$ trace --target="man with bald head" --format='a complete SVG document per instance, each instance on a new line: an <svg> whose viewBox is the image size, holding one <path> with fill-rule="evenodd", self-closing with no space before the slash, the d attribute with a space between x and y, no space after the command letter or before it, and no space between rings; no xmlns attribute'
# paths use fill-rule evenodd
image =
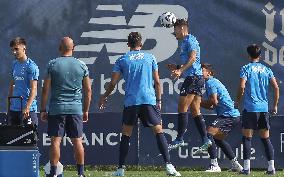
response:
<svg viewBox="0 0 284 177"><path fill-rule="evenodd" d="M91 98L91 87L88 68L83 62L77 59L72 56L74 47L73 40L69 37L63 37L60 43L59 49L61 56L50 61L48 65L47 72L42 90L41 105L41 120L48 123L48 134L51 138L50 155L50 161L51 165L50 174L51 177L56 177L56 167L60 157L60 145L62 138L65 134L71 139L74 149L74 154L77 165L78 175L80 177L84 177L84 149L82 144L83 122L88 122L88 114ZM47 112L47 104L49 93L51 94ZM82 106L82 95L84 95L84 102ZM84 94L81 93L83 89Z"/></svg>

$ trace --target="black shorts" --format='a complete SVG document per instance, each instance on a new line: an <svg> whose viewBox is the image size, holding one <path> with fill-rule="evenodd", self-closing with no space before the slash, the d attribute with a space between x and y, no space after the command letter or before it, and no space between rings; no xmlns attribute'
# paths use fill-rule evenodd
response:
<svg viewBox="0 0 284 177"><path fill-rule="evenodd" d="M194 76L187 76L184 81L181 87L180 92L180 96L187 96L189 94L193 94L197 95L202 96L202 95L205 91L205 81L203 77L204 76L200 76L196 75Z"/></svg>
<svg viewBox="0 0 284 177"><path fill-rule="evenodd" d="M264 129L269 130L270 128L269 113L267 112L247 112L245 109L242 114L242 128L245 129L250 129L257 130Z"/></svg>
<svg viewBox="0 0 284 177"><path fill-rule="evenodd" d="M29 123L31 120L31 124L32 123L37 126L38 124L38 118L36 112L30 112L29 114L29 118L25 119L23 119L23 116L21 111L10 111L8 114L8 124L11 125L25 125Z"/></svg>
<svg viewBox="0 0 284 177"><path fill-rule="evenodd" d="M226 134L227 134L236 126L240 123L240 118L238 117L230 117L220 116L213 122L212 122L210 126L215 128L219 128L221 132L225 133Z"/></svg>
<svg viewBox="0 0 284 177"><path fill-rule="evenodd" d="M51 137L61 137L65 136L65 132L69 138L78 138L82 137L83 133L83 119L82 115L63 114L61 115L48 115L48 135Z"/></svg>
<svg viewBox="0 0 284 177"><path fill-rule="evenodd" d="M156 105L142 104L144 105L135 105L127 107L124 108L123 113L123 124L128 125L133 125L131 126L137 125L138 118L140 119L144 127L150 127L158 125L161 125L162 120L161 119L161 113L159 109Z"/></svg>

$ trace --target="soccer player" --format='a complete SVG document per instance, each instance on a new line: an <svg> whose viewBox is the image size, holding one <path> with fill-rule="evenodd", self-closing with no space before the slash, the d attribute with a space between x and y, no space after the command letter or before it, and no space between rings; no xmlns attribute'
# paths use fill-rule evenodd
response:
<svg viewBox="0 0 284 177"><path fill-rule="evenodd" d="M37 103L36 99L37 91L37 86L39 74L39 69L35 62L31 59L27 57L26 50L27 44L24 38L18 37L10 41L10 47L12 52L16 59L13 63L12 67L11 78L9 89L8 97L14 96L18 97L22 97L23 104L21 108L21 100L17 98L11 99L9 111L8 115L8 123L12 125L19 125L23 124L32 123L35 125L38 125L38 120L36 112L37 112Z"/></svg>
<svg viewBox="0 0 284 177"><path fill-rule="evenodd" d="M204 89L204 80L202 75L202 71L200 61L200 49L199 44L196 38L191 34L189 34L189 29L187 20L183 19L178 19L174 25L174 32L177 40L181 40L180 47L180 57L182 65L169 64L168 67L171 71L174 79L178 79L183 75L185 78L180 90L180 96L178 104L178 134L176 139L170 144L169 149L173 149L184 145L183 137L187 129L188 119L188 108L190 108L190 111L199 132L201 136L203 144L202 149L207 150L210 145L211 145L211 141L207 137L206 125L200 110L201 96Z"/></svg>
<svg viewBox="0 0 284 177"><path fill-rule="evenodd" d="M180 173L176 171L170 160L170 156L168 150L168 145L162 129L161 111L160 113L161 105L161 91L158 70L158 66L155 58L153 55L140 50L142 47L142 38L140 33L136 32L131 32L128 37L128 46L130 47L130 51L125 54L118 59L113 67L112 78L105 92L100 98L99 105L100 109L104 109L107 98L111 93L122 75L125 80L125 97L124 102L122 134L119 152L119 165L117 171L112 175L117 176L124 176L125 161L129 148L129 143L133 128L137 123L137 119L139 118L145 127L151 127L156 137L157 143L160 153L161 153L166 164L166 174L174 176L180 176Z"/></svg>
<svg viewBox="0 0 284 177"><path fill-rule="evenodd" d="M51 165L50 172L50 176L52 177L56 176L56 169L60 156L60 145L62 138L65 134L71 139L74 149L74 155L77 165L78 177L84 177L84 148L82 144L83 122L88 121L88 114L91 97L91 87L88 68L83 62L77 59L72 56L74 47L74 44L72 39L68 37L64 37L61 41L59 48L61 55L61 57L51 60L48 65L46 78L45 78L42 92L41 105L41 120L46 122L48 122L48 134L51 138L50 155L50 161ZM51 93L50 97L48 114L46 109L49 93ZM82 88L84 92L84 98L83 109L82 107Z"/></svg>
<svg viewBox="0 0 284 177"><path fill-rule="evenodd" d="M231 98L226 88L218 79L214 78L215 73L213 68L211 64L205 63L202 66L203 76L205 80L206 93L207 99L202 99L201 106L207 109L213 109L217 112L217 117L213 123L207 128L208 133L208 137L212 143L208 150L211 160L209 168L205 172L221 172L221 169L218 164L217 157L216 145L218 145L232 164L231 170L240 172L244 168L238 163L237 158L232 149L229 143L224 140L228 134L236 125L240 123L240 114L238 110L234 108L234 103Z"/></svg>
<svg viewBox="0 0 284 177"><path fill-rule="evenodd" d="M260 137L265 149L265 154L268 160L268 168L266 174L272 175L275 174L274 159L274 149L269 137L269 131L270 127L267 95L268 93L268 87L270 84L273 88L274 93L274 97L273 106L271 112L276 115L277 111L279 95L279 88L276 80L271 69L265 66L259 62L260 59L261 49L258 45L252 44L247 47L247 51L249 56L250 63L241 67L240 74L240 81L239 90L237 96L236 106L239 106L242 97L244 94L244 101L242 117L243 149L244 164L244 168L241 173L246 175L250 174L251 141L253 134L254 130L258 130Z"/></svg>

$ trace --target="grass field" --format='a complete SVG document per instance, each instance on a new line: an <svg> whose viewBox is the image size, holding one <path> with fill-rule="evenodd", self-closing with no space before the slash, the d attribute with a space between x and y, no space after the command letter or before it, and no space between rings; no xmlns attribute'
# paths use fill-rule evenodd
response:
<svg viewBox="0 0 284 177"><path fill-rule="evenodd" d="M233 172L228 172L224 171L220 173L207 173L200 171L180 171L181 175L185 177L228 177L241 176L245 176L243 175L239 175ZM127 171L125 175L127 177L163 177L167 176L164 171ZM93 171L86 171L85 173L86 177L98 177L111 176L112 172L113 171L99 171L95 170ZM268 176L264 174L264 171L252 171L250 176L253 177L259 177ZM77 172L75 171L65 171L64 173L64 177L77 177ZM283 177L284 175L284 171L277 171L275 177ZM41 172L41 177L44 177L43 172Z"/></svg>

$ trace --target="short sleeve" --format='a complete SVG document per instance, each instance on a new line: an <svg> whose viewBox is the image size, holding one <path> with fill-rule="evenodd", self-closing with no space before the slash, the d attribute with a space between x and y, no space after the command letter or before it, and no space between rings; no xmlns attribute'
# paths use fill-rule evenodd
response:
<svg viewBox="0 0 284 177"><path fill-rule="evenodd" d="M122 73L122 69L121 64L122 58L118 58L116 61L114 66L113 67L112 72L117 72Z"/></svg>
<svg viewBox="0 0 284 177"><path fill-rule="evenodd" d="M197 40L196 39L194 40L192 39L188 41L188 53L191 53L193 50L197 52L199 51L199 44Z"/></svg>
<svg viewBox="0 0 284 177"><path fill-rule="evenodd" d="M247 72L244 66L240 69L240 78L242 78L246 80L247 80Z"/></svg>
<svg viewBox="0 0 284 177"><path fill-rule="evenodd" d="M89 71L87 66L83 61L79 60L81 64L83 71L83 77L85 77L89 76Z"/></svg>
<svg viewBox="0 0 284 177"><path fill-rule="evenodd" d="M48 63L46 71L44 79L45 77L45 79L49 78L50 80L52 73L52 69L54 62L54 60L52 60Z"/></svg>
<svg viewBox="0 0 284 177"><path fill-rule="evenodd" d="M271 69L269 67L268 69L268 76L269 80L275 77Z"/></svg>
<svg viewBox="0 0 284 177"><path fill-rule="evenodd" d="M27 72L29 81L30 80L38 80L39 78L39 70L38 66L34 63L31 63L29 66Z"/></svg>
<svg viewBox="0 0 284 177"><path fill-rule="evenodd" d="M207 91L206 89L208 95L210 96L214 94L217 94L217 88L215 84L213 83L212 83L207 87Z"/></svg>

